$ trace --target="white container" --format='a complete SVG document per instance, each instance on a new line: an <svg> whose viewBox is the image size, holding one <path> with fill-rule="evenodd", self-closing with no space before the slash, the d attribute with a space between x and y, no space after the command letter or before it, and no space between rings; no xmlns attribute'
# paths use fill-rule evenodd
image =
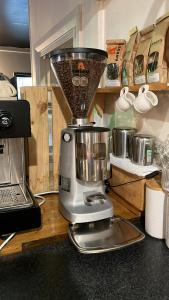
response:
<svg viewBox="0 0 169 300"><path fill-rule="evenodd" d="M164 210L165 198L165 194L161 188L155 184L146 183L146 191L145 212L145 229L147 233L153 237L160 239L164 239L165 237L165 214Z"/></svg>
<svg viewBox="0 0 169 300"><path fill-rule="evenodd" d="M167 166L165 167L163 167L162 171L162 175L161 180L162 186L165 193L165 239L166 245L169 249L169 171Z"/></svg>

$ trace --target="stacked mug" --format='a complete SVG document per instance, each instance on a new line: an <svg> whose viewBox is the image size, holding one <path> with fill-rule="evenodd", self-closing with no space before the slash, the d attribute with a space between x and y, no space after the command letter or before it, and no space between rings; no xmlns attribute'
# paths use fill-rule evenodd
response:
<svg viewBox="0 0 169 300"><path fill-rule="evenodd" d="M140 114L146 113L158 104L158 99L156 95L151 91L149 91L149 85L144 85L140 87L137 97L135 97L135 95L130 92L128 87L121 88L120 95L115 104L116 110L120 112L125 112L131 108L133 106L137 112L142 113Z"/></svg>
<svg viewBox="0 0 169 300"><path fill-rule="evenodd" d="M112 151L114 156L124 158L129 158L132 162L136 164L145 166L152 165L153 162L154 152L155 137L151 135L143 134L138 134L135 128L125 127L117 127L112 129ZM121 112L127 112L132 106L138 112L142 114L149 111L158 104L158 99L156 95L151 91L149 91L149 85L144 85L140 87L137 97L132 93L130 92L128 87L121 88L120 95L115 104L116 111Z"/></svg>

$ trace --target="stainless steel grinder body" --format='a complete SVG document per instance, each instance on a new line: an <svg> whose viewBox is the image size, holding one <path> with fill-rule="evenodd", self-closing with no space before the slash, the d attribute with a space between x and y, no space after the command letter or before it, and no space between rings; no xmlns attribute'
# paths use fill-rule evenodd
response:
<svg viewBox="0 0 169 300"><path fill-rule="evenodd" d="M62 131L61 138L60 158L59 169L59 182L60 204L60 210L64 217L72 223L82 223L100 220L114 216L113 215L113 210L112 203L106 195L105 196L104 189L103 180L109 177L108 143L108 129L88 126L76 127L70 126Z"/></svg>
<svg viewBox="0 0 169 300"><path fill-rule="evenodd" d="M94 131L90 131L78 130L76 133L76 175L79 180L86 182L95 182L102 181L110 177L109 174L110 169L110 165L108 153L108 130L103 128L97 128L96 132L94 128L91 129Z"/></svg>

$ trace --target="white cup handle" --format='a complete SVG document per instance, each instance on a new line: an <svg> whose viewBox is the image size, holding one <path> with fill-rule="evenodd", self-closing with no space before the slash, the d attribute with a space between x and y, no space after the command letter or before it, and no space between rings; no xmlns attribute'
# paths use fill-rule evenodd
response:
<svg viewBox="0 0 169 300"><path fill-rule="evenodd" d="M138 95L144 94L143 93L148 91L149 89L149 85L144 85L140 87L139 90Z"/></svg>
<svg viewBox="0 0 169 300"><path fill-rule="evenodd" d="M121 96L129 92L129 88L127 87L123 87L120 92L120 96Z"/></svg>
<svg viewBox="0 0 169 300"><path fill-rule="evenodd" d="M17 92L16 94L16 90L14 86L10 84L9 87L12 93L12 96L16 96Z"/></svg>

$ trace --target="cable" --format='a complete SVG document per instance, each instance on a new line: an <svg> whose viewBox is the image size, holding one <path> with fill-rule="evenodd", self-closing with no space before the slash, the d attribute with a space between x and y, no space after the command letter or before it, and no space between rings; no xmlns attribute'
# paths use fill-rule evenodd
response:
<svg viewBox="0 0 169 300"><path fill-rule="evenodd" d="M146 179L150 179L158 175L160 175L158 174L162 172L160 170L156 170L158 171L155 171L151 173L146 175L142 178L141 178L131 181L126 182L121 184L115 185L109 185L111 184L107 181L106 183L105 181L105 184L108 189L110 188L117 187L132 183Z"/></svg>
<svg viewBox="0 0 169 300"><path fill-rule="evenodd" d="M45 192L34 194L34 197L37 198L41 199L43 201L39 202L39 206L43 205L46 201L46 199L42 196L44 195L57 194L60 192L56 190L52 191Z"/></svg>
<svg viewBox="0 0 169 300"><path fill-rule="evenodd" d="M114 185L110 186L112 185L109 186L110 188L114 187L118 187L124 185L132 183L146 179L144 178L146 177L139 179L136 180L123 183L122 184Z"/></svg>
<svg viewBox="0 0 169 300"><path fill-rule="evenodd" d="M37 198L43 200L40 202L38 202L39 206L43 205L46 201L47 200L43 197L39 195L34 195L36 199Z"/></svg>
<svg viewBox="0 0 169 300"><path fill-rule="evenodd" d="M33 195L35 196L41 196L51 194L57 194L60 192L58 190L55 190L51 191L43 192L35 194Z"/></svg>
<svg viewBox="0 0 169 300"><path fill-rule="evenodd" d="M10 234L6 240L0 245L0 252L8 242L13 238L16 233L15 231L14 233Z"/></svg>

